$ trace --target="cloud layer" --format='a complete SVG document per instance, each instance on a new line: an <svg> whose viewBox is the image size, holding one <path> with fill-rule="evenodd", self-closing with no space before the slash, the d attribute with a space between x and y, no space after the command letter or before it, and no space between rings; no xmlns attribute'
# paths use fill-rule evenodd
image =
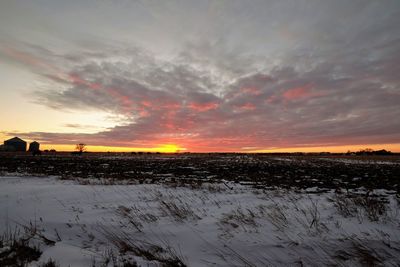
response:
<svg viewBox="0 0 400 267"><path fill-rule="evenodd" d="M33 88L31 93L36 103L58 110L99 110L124 118L123 122L105 131L94 134L76 134L33 132L21 134L31 138L53 143L74 143L78 140L93 145L148 147L160 144L173 143L193 151L234 151L288 147L319 146L376 143L400 143L400 75L400 5L395 1L351 1L273 1L248 4L232 1L221 6L199 6L194 2L174 10L161 11L158 6L146 6L145 9L165 25L158 24L146 30L150 36L139 41L119 42L111 43L94 37L92 45L83 44L81 40L76 41L77 47L61 51L44 44L11 40L0 48L0 57L10 64L15 64L39 75L41 83ZM176 40L174 30L168 28L163 36L163 27L178 25L182 28L183 34ZM144 43L157 39L165 41L165 48L161 43L146 47ZM204 23L201 16L211 18ZM186 18L185 13L192 14L193 18Z"/></svg>

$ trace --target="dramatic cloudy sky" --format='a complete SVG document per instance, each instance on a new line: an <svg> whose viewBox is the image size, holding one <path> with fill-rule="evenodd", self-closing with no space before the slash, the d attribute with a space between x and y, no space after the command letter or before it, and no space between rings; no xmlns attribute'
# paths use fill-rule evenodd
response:
<svg viewBox="0 0 400 267"><path fill-rule="evenodd" d="M387 144L389 149L400 143L400 0L334 0L170 1L108 1L0 0L0 136L5 138L13 135L50 144L71 144L82 142L95 146L151 148L169 145L193 151L245 151L315 147Z"/></svg>

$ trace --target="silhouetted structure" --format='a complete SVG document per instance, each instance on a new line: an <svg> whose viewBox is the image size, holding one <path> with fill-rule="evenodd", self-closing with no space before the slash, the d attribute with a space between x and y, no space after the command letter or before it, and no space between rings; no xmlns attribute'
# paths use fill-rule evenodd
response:
<svg viewBox="0 0 400 267"><path fill-rule="evenodd" d="M38 142L34 141L35 142L31 142L29 146L29 150L27 151L32 152L36 152L40 151L40 144Z"/></svg>
<svg viewBox="0 0 400 267"><path fill-rule="evenodd" d="M6 150L13 151L21 151L25 152L27 147L27 143L23 140L17 137L14 137L14 138L4 141L4 146Z"/></svg>

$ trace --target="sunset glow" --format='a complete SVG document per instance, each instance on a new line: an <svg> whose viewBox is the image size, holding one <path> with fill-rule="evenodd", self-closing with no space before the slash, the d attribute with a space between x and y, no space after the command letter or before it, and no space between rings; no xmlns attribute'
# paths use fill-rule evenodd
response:
<svg viewBox="0 0 400 267"><path fill-rule="evenodd" d="M98 146L90 146L92 145L87 146L87 152L120 152L124 153L137 152L150 152L154 153L158 152L163 153L173 153L182 152L186 151L186 148L183 148L176 145L170 144L164 144L166 145L161 145L154 147L120 147ZM60 152L70 152L75 151L75 145L61 144L42 144L41 148L45 150L49 150L54 149Z"/></svg>
<svg viewBox="0 0 400 267"><path fill-rule="evenodd" d="M400 191L400 0L102 0L0 0L0 267L13 266L106 266L222 266L398 266L400 255L400 222L398 214Z"/></svg>
<svg viewBox="0 0 400 267"><path fill-rule="evenodd" d="M399 29L395 26L400 22L395 10L399 9L398 3L365 3L362 11L357 4L344 1L333 5L319 2L299 10L296 4L283 1L253 3L229 2L219 5L203 2L188 2L184 5L171 1L156 6L138 1L116 5L94 2L78 4L42 0L36 2L5 1L0 4L0 136L2 140L17 136L29 141L35 140L41 143L43 149L54 148L61 151L71 151L75 143L86 143L90 151L227 152L327 151L342 152L366 148L383 149L400 152L400 79L396 70L400 62ZM82 15L71 22L69 15L77 12Z"/></svg>

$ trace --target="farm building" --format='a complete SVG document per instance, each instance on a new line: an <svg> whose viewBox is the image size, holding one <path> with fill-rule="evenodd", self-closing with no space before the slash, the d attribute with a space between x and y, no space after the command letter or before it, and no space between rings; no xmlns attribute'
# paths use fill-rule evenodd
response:
<svg viewBox="0 0 400 267"><path fill-rule="evenodd" d="M34 141L35 142L31 142L29 146L29 152L36 152L40 151L40 144L38 142Z"/></svg>
<svg viewBox="0 0 400 267"><path fill-rule="evenodd" d="M25 152L27 147L27 143L23 140L17 137L14 137L14 138L4 141L4 146L7 150L16 151L23 151Z"/></svg>

